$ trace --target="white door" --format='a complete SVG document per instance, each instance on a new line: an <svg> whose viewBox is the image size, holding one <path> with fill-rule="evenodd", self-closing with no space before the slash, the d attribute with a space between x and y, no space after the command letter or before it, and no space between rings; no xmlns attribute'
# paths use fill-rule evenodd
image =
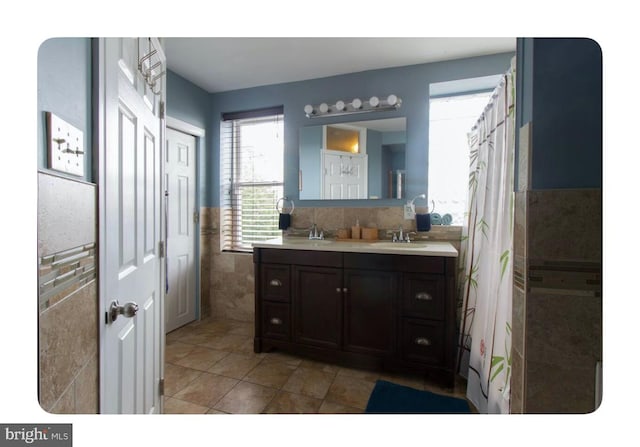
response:
<svg viewBox="0 0 640 447"><path fill-rule="evenodd" d="M163 216L162 187L164 81L161 70L165 65L164 56L157 40L128 38L100 39L100 70L99 106L100 114L99 184L100 286L101 325L100 336L100 400L102 413L158 413L162 411L160 383L163 372L164 329L161 245ZM160 62L145 80L139 69L141 59L143 71ZM155 94L149 84L156 77ZM153 57L144 59L153 50Z"/></svg>
<svg viewBox="0 0 640 447"><path fill-rule="evenodd" d="M167 127L166 163L167 207L168 222L167 227L167 289L165 301L166 319L166 333L171 331L196 319L196 270L198 265L195 253L196 210L195 205L195 137Z"/></svg>
<svg viewBox="0 0 640 447"><path fill-rule="evenodd" d="M367 199L367 154L358 154L344 155L336 151L324 150L323 155L323 199Z"/></svg>

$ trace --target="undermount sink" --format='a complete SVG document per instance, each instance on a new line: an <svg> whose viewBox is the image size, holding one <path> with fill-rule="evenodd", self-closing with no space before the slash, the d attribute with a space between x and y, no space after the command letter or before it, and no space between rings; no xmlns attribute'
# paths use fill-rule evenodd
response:
<svg viewBox="0 0 640 447"><path fill-rule="evenodd" d="M316 245L316 246L321 245L325 245L333 243L333 240L317 239L295 238L291 238L293 239L289 239L285 240L285 243L290 244L307 245L311 246Z"/></svg>
<svg viewBox="0 0 640 447"><path fill-rule="evenodd" d="M370 245L381 248L405 249L424 249L429 244L421 242L408 242L410 243L402 242L394 242L385 241L381 242L375 242Z"/></svg>

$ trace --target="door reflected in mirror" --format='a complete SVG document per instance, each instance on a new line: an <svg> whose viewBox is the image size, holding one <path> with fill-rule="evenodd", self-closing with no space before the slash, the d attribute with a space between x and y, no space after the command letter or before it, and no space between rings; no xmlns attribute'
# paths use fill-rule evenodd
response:
<svg viewBox="0 0 640 447"><path fill-rule="evenodd" d="M300 200L321 200L405 198L404 186L406 182L405 174L406 122L405 117L303 127L300 130L299 164Z"/></svg>

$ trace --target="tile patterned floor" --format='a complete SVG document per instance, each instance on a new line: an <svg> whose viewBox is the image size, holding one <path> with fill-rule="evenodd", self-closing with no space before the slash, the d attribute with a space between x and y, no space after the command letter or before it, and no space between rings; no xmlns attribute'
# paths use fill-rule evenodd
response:
<svg viewBox="0 0 640 447"><path fill-rule="evenodd" d="M267 413L271 414L320 413L340 414L345 413L363 413L369 397L377 379L383 379L415 388L464 398L465 385L462 380L456 383L454 390L447 390L416 376L390 374L342 367L313 361L278 352L254 354L253 349L253 327L251 323L227 320L209 320L190 324L167 334L165 374L165 401L164 414L252 414Z"/></svg>

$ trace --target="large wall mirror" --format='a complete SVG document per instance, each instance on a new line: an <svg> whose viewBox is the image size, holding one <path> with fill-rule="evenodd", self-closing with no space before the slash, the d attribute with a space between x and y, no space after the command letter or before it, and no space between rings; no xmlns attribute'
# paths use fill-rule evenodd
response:
<svg viewBox="0 0 640 447"><path fill-rule="evenodd" d="M299 136L299 199L304 200L380 199L400 199L406 197L405 189L406 181L405 174L406 118L396 118L302 127Z"/></svg>

